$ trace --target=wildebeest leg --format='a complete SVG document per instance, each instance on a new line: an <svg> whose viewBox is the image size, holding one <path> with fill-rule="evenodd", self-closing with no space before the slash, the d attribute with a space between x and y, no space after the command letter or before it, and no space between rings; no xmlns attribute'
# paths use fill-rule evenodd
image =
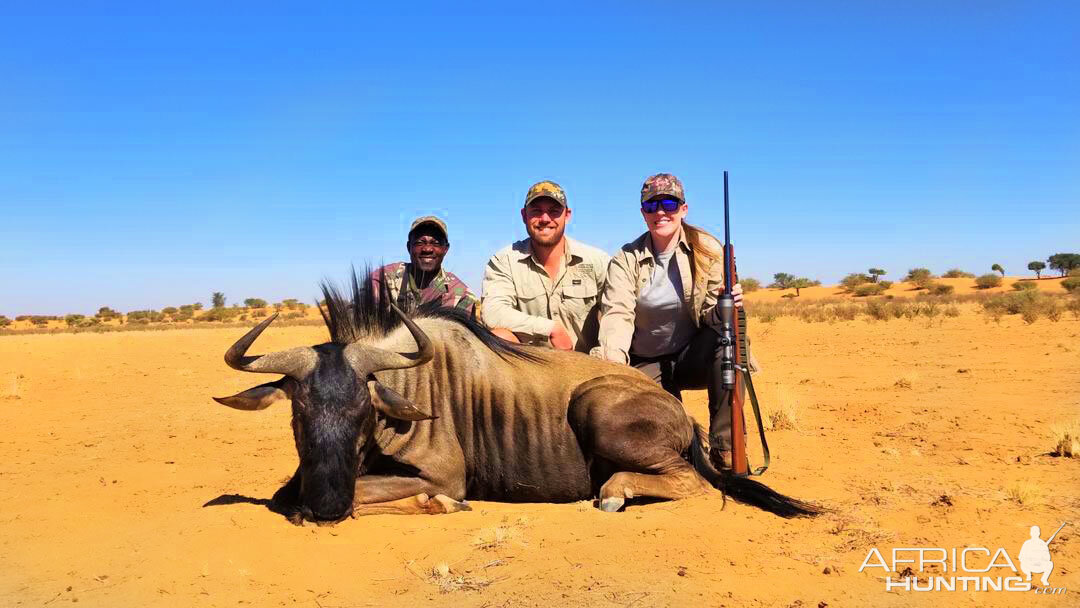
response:
<svg viewBox="0 0 1080 608"><path fill-rule="evenodd" d="M454 500L444 494L445 490L438 488L427 480L416 477L366 475L357 479L352 517L375 514L440 514L472 510L467 502Z"/></svg>
<svg viewBox="0 0 1080 608"><path fill-rule="evenodd" d="M586 452L605 460L617 471L600 488L601 510L618 511L628 498L642 496L671 499L679 499L703 493L713 487L682 457L693 439L693 428L678 401L657 386L646 385L634 378L608 376L586 382L574 392L568 416Z"/></svg>

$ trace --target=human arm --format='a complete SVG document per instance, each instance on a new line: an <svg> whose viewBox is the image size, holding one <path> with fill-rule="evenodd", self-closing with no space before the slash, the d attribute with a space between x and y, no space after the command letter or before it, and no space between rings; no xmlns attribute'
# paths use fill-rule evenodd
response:
<svg viewBox="0 0 1080 608"><path fill-rule="evenodd" d="M632 261L625 251L620 251L611 260L606 271L606 278L600 300L599 345L589 353L607 360L622 363L629 363L629 351L633 335L636 310L636 273L632 272Z"/></svg>
<svg viewBox="0 0 1080 608"><path fill-rule="evenodd" d="M554 320L544 317L531 315L518 309L518 299L514 284L511 261L506 255L499 253L488 260L483 281L481 310L482 320L490 328L505 328L517 334L526 334L534 338L549 339L556 324Z"/></svg>

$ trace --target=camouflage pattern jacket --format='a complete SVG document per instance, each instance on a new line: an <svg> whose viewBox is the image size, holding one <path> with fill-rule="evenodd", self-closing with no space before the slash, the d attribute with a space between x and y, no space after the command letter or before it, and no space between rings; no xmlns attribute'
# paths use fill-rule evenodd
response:
<svg viewBox="0 0 1080 608"><path fill-rule="evenodd" d="M452 273L441 269L425 289L420 289L416 284L411 271L412 263L398 262L383 267L371 274L372 286L378 294L380 277L384 277L392 300L399 305L416 306L433 301L441 301L442 306L459 308L471 315L476 316L477 297L469 291L468 286Z"/></svg>

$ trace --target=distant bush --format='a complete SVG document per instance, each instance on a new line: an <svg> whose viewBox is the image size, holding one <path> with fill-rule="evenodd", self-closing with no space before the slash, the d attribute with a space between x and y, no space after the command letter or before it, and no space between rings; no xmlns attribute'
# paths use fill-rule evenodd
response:
<svg viewBox="0 0 1080 608"><path fill-rule="evenodd" d="M0 328L9 326L12 322L13 321L5 316L1 315L0 316Z"/></svg>
<svg viewBox="0 0 1080 608"><path fill-rule="evenodd" d="M945 316L950 317L957 317L961 314L959 308L955 305L950 305L945 308L944 312Z"/></svg>
<svg viewBox="0 0 1080 608"><path fill-rule="evenodd" d="M973 278L976 276L972 273L966 272L958 268L954 268L949 270L942 275L943 278Z"/></svg>
<svg viewBox="0 0 1080 608"><path fill-rule="evenodd" d="M740 278L739 281L743 289L744 293L748 293L756 291L761 287L760 281L754 278L749 277L745 278Z"/></svg>
<svg viewBox="0 0 1080 608"><path fill-rule="evenodd" d="M212 308L221 308L225 307L226 303L226 296L221 292L213 292L211 300L212 302Z"/></svg>
<svg viewBox="0 0 1080 608"><path fill-rule="evenodd" d="M913 283L918 289L926 289L935 277L929 269L923 268L913 268L915 269L910 269L904 280L907 282Z"/></svg>
<svg viewBox="0 0 1080 608"><path fill-rule="evenodd" d="M843 278L840 282L840 285L847 291L852 291L857 287L864 284L874 282L870 275L859 273L850 273Z"/></svg>
<svg viewBox="0 0 1080 608"><path fill-rule="evenodd" d="M788 273L776 273L774 276L774 282L767 287L774 288L785 289L789 288L791 283L795 280L795 276Z"/></svg>
<svg viewBox="0 0 1080 608"><path fill-rule="evenodd" d="M65 316L64 320L69 327L73 327L78 326L80 322L86 318L85 315L79 314L70 314Z"/></svg>
<svg viewBox="0 0 1080 608"><path fill-rule="evenodd" d="M863 297L882 294L887 288L879 283L871 283L858 284L855 288L853 292L856 297Z"/></svg>
<svg viewBox="0 0 1080 608"><path fill-rule="evenodd" d="M893 285L892 281L883 280L878 282L878 284L882 285L885 289L889 289Z"/></svg>
<svg viewBox="0 0 1080 608"><path fill-rule="evenodd" d="M241 310L236 308L219 307L210 309L196 318L197 321L208 322L223 322L232 320L239 316Z"/></svg>
<svg viewBox="0 0 1080 608"><path fill-rule="evenodd" d="M985 299L981 303L985 312L994 317L1004 314L1019 314L1025 322L1032 323L1044 315L1052 321L1059 321L1062 310L1062 306L1059 297L1055 297L1036 290L1024 290L1015 292L995 294ZM1072 311L1072 303L1065 307Z"/></svg>
<svg viewBox="0 0 1080 608"><path fill-rule="evenodd" d="M930 284L927 288L929 293L932 295L945 295L952 294L955 290L954 286L935 282Z"/></svg>
<svg viewBox="0 0 1080 608"><path fill-rule="evenodd" d="M136 322L141 324L153 322L162 322L164 319L164 314L155 310L139 310L135 311L132 311L127 314L127 320L129 323Z"/></svg>
<svg viewBox="0 0 1080 608"><path fill-rule="evenodd" d="M33 325L41 327L48 325L49 318L42 316L31 316L30 320Z"/></svg>
<svg viewBox="0 0 1080 608"><path fill-rule="evenodd" d="M175 307L164 307L161 312L166 315L172 316L177 314L179 310Z"/></svg>
<svg viewBox="0 0 1080 608"><path fill-rule="evenodd" d="M976 278L975 283L977 288L982 289L987 289L997 287L1002 284L1002 277L996 274L991 273L982 275Z"/></svg>
<svg viewBox="0 0 1080 608"><path fill-rule="evenodd" d="M1066 289L1068 292L1080 294L1080 276L1071 276L1065 279L1061 283L1062 287Z"/></svg>
<svg viewBox="0 0 1080 608"><path fill-rule="evenodd" d="M244 305L249 308L264 308L268 305L266 301L262 299L258 298L248 298L244 300Z"/></svg>
<svg viewBox="0 0 1080 608"><path fill-rule="evenodd" d="M100 319L105 321L121 317L120 313L108 307L101 307L95 316Z"/></svg>
<svg viewBox="0 0 1080 608"><path fill-rule="evenodd" d="M1026 290L1032 290L1037 289L1037 285L1033 282L1029 281L1018 281L1011 284L1012 289L1019 291Z"/></svg>

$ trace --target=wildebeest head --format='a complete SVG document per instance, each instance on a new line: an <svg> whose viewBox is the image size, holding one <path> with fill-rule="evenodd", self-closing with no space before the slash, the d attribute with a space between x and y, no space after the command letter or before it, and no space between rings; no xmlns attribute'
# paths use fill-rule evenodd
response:
<svg viewBox="0 0 1080 608"><path fill-rule="evenodd" d="M298 511L304 518L315 521L337 521L349 515L353 504L355 485L363 449L375 426L377 411L391 418L413 421L435 418L418 409L399 394L376 380L374 374L381 371L414 367L430 361L434 352L429 337L397 307L392 307L412 335L417 345L416 354L403 354L356 342L345 344L335 342L254 356L246 355L248 348L277 315L271 316L244 335L226 352L225 361L233 369L250 372L284 374L282 379L254 387L230 397L214 399L220 403L240 410L262 410L277 400L292 399L292 426L300 463L297 475Z"/></svg>

